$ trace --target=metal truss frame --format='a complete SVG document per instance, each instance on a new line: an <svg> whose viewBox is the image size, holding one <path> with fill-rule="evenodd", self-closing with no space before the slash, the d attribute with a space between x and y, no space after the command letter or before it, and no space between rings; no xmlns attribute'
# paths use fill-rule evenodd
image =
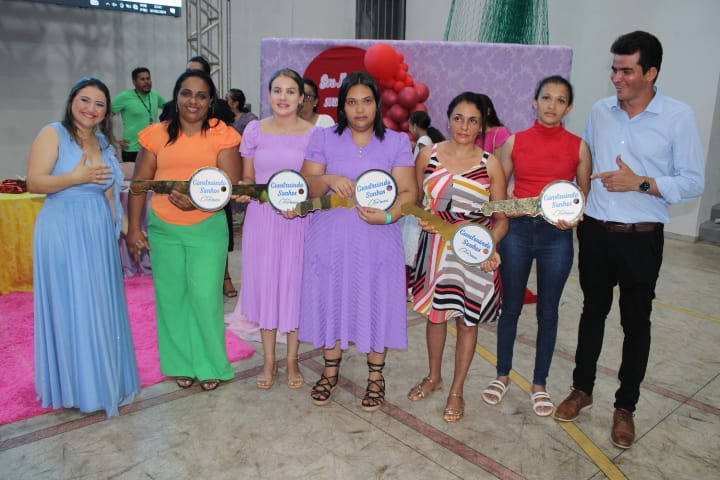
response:
<svg viewBox="0 0 720 480"><path fill-rule="evenodd" d="M230 83L230 0L185 0L185 6L186 26L187 38L186 42L188 58L199 55L207 59L211 66L211 75L216 85L219 95L223 95Z"/></svg>

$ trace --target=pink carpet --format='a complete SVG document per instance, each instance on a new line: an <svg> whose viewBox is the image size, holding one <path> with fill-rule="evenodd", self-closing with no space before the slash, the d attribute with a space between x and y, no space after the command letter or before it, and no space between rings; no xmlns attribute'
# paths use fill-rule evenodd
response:
<svg viewBox="0 0 720 480"><path fill-rule="evenodd" d="M53 409L42 409L36 395L34 386L33 307L33 292L14 292L0 296L0 377L0 424L5 424L45 413ZM161 374L158 354L153 283L151 277L136 277L125 280L128 304L140 377L142 386L147 386L168 379ZM227 336L227 351L231 362L247 358L253 355L255 349L228 331Z"/></svg>

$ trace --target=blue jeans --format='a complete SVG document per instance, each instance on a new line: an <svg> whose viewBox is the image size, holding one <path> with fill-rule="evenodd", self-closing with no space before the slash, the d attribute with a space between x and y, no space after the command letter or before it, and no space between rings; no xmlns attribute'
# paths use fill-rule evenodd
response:
<svg viewBox="0 0 720 480"><path fill-rule="evenodd" d="M518 319L522 310L525 291L533 259L536 259L538 297L537 304L537 313L538 329L533 384L545 386L557 338L558 313L559 301L573 262L573 247L572 230L560 230L540 217L526 217L511 218L509 231L498 247L502 262L500 268L503 290L503 300L502 313L498 322L497 353L498 357L497 376L508 376L512 368L513 349L516 336Z"/></svg>

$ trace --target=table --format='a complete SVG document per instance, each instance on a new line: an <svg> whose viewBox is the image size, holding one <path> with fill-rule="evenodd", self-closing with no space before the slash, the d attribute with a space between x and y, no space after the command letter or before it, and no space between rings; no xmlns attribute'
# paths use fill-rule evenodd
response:
<svg viewBox="0 0 720 480"><path fill-rule="evenodd" d="M33 291L33 237L35 221L45 199L45 195L25 193L21 194L0 194L0 295L13 291Z"/></svg>

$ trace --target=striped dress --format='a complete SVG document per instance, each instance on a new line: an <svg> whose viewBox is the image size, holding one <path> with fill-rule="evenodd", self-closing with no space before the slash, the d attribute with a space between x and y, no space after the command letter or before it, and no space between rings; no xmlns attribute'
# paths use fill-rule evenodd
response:
<svg viewBox="0 0 720 480"><path fill-rule="evenodd" d="M415 311L427 316L431 323L442 323L453 317L462 316L468 325L496 321L500 311L500 280L498 272L484 272L478 267L469 267L460 262L446 241L438 234L432 234L422 231L417 260L411 276L412 291ZM449 173L437 157L437 145L433 145L431 157L425 172L423 184L425 208L448 222L455 223L470 221L492 228L492 218L483 216L478 211L482 204L488 201L490 181L487 171L488 152L483 153L483 163L460 175Z"/></svg>

